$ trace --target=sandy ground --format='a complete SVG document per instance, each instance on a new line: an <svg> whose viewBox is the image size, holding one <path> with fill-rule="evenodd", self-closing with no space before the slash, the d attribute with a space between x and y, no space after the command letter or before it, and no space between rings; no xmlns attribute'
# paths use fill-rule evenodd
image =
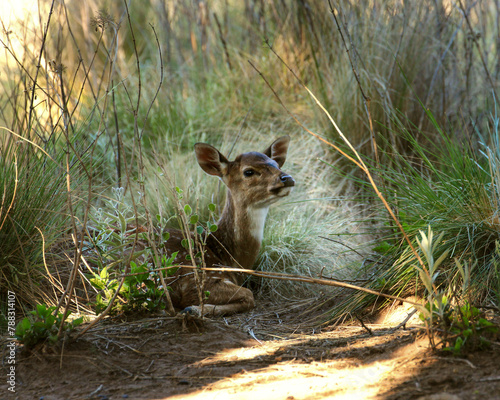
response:
<svg viewBox="0 0 500 400"><path fill-rule="evenodd" d="M495 346L486 351L476 352L459 358L431 352L421 329L410 325L394 330L405 314L396 310L373 324L365 324L372 332L360 326L315 326L305 322L303 304L291 305L262 305L251 313L213 320L170 318L162 316L138 318L132 321L117 317L108 320L77 340L66 343L63 348L42 347L30 352L20 351L17 356L16 393L0 392L0 398L49 400L62 399L218 399L286 400L299 399L399 399L443 400L500 399L500 346Z"/></svg>

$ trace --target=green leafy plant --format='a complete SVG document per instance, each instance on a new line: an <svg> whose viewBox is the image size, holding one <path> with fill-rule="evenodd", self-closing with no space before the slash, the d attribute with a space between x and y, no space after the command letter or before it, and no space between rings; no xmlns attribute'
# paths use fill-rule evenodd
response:
<svg viewBox="0 0 500 400"><path fill-rule="evenodd" d="M159 283L158 273L162 273L164 277L172 276L178 268L174 266L174 260L177 255L177 251L169 257L163 256L161 262L161 267L159 270L151 271L150 265L146 262L138 264L132 260L130 264L130 271L125 278L123 285L119 288L119 280L115 278L111 278L107 268L105 266L99 273L95 273L93 278L89 279L91 283L99 292L96 297L95 308L96 313L99 314L106 309L118 289L119 293L120 301L114 304L110 313L141 311L146 311L151 312L165 309L164 296L164 292Z"/></svg>
<svg viewBox="0 0 500 400"><path fill-rule="evenodd" d="M160 262L153 263L153 254L149 245L150 237L144 232L139 232L132 208L123 200L123 189L114 189L114 199L109 199L106 203L106 210L98 209L92 217L95 229L89 230L84 250L89 254L88 258L94 266L88 277L90 282L98 292L95 303L95 310L98 315L103 312L118 292L118 300L112 306L111 313L139 311L155 311L165 309L164 292L159 273L164 278L174 275L178 268L174 262L178 253L161 254L161 250L170 236L161 226L167 223L160 215L156 216L160 226L152 235L160 252ZM181 208L180 215L181 223L185 230L185 237L182 241L182 246L190 252L186 257L187 261L194 261L198 267L195 271L199 276L197 282L202 300L209 298L209 292L203 290L204 272L199 269L205 265L204 256L208 234L217 231L217 225L209 220L201 225L199 216L195 213L190 205L186 204ZM214 219L215 204L208 204L210 218ZM176 191L179 203L183 198L183 190L177 187ZM124 273L126 277L120 287L120 283Z"/></svg>
<svg viewBox="0 0 500 400"><path fill-rule="evenodd" d="M435 348L434 325L443 325L446 320L448 309L448 299L443 290L440 290L436 282L441 272L438 268L448 255L448 250L445 250L437 260L434 259L437 247L442 241L443 232L435 239L431 228L429 225L427 236L424 231L420 231L421 239L416 239L419 247L424 256L426 263L425 267L417 265L415 267L418 273L420 280L426 289L427 301L421 312L420 316L421 320L425 322L431 346Z"/></svg>
<svg viewBox="0 0 500 400"><path fill-rule="evenodd" d="M53 345L58 341L58 333L62 324L62 330L68 332L74 329L83 322L83 316L71 321L63 320L63 313L58 313L54 316L55 307L48 307L43 304L38 304L35 310L30 312L31 316L23 319L16 327L15 336L19 341L28 347L32 347L41 342L47 342Z"/></svg>
<svg viewBox="0 0 500 400"><path fill-rule="evenodd" d="M421 309L420 318L425 324L430 342L433 348L441 347L444 351L451 351L454 355L458 355L466 349L472 349L489 344L486 334L494 334L498 332L498 327L491 322L484 318L484 314L466 299L470 286L471 268L457 259L455 263L458 270L461 286L450 283L450 278L442 290L437 283L441 272L439 267L449 254L446 249L436 261L434 258L437 248L442 241L443 232L435 239L430 226L427 235L421 231L421 239L417 238L417 242L426 262L427 269L416 266L421 281L426 289L427 301Z"/></svg>
<svg viewBox="0 0 500 400"><path fill-rule="evenodd" d="M88 275L89 281L98 292L95 303L95 310L98 315L105 310L119 290L119 300L112 305L111 313L125 312L141 310L152 311L164 309L165 305L163 301L164 290L159 280L158 271L154 269L153 256L148 240L156 240L159 244L158 248L162 248L170 235L166 232L161 233L152 232L151 239L142 227L137 226L137 221L134 210L128 205L123 197L123 188L113 189L114 197L106 201L105 209L98 209L91 218L94 225L93 229L89 229L85 244L85 250L93 267ZM177 252L169 256L163 255L160 260L160 270L164 277L172 275L176 269L172 268ZM165 222L161 217L156 216L160 224ZM126 275L122 285L120 283L125 273Z"/></svg>
<svg viewBox="0 0 500 400"><path fill-rule="evenodd" d="M435 333L439 334L440 339L440 343L436 343L436 347L440 345L443 351L451 352L455 355L459 355L465 351L489 346L491 342L488 337L499 332L499 328L493 323L485 318L483 313L476 307L466 301L461 305L452 305L447 296L441 296L433 303L427 302L424 307L424 311L420 315L420 319Z"/></svg>
<svg viewBox="0 0 500 400"><path fill-rule="evenodd" d="M164 292L160 286L157 274L161 273L164 277L173 276L179 267L171 268L178 253L174 251L169 258L165 255L162 256L160 272L150 272L149 267L147 263L137 264L132 261L129 275L125 279L124 284L121 289L120 294L126 301L122 308L126 311L140 310L153 311L165 309L165 303L163 298Z"/></svg>
<svg viewBox="0 0 500 400"><path fill-rule="evenodd" d="M467 302L463 305L455 308L449 317L450 324L449 331L449 336L443 340L445 345L444 350L453 352L454 355L459 355L465 349L473 349L477 347L481 348L490 345L488 338L488 334L498 334L499 328L491 322L484 318L484 314L477 308Z"/></svg>
<svg viewBox="0 0 500 400"><path fill-rule="evenodd" d="M98 273L94 273L94 277L89 279L91 283L94 287L100 291L96 297L95 306L95 310L96 314L99 314L106 309L109 303L118 289L119 285L119 281L116 279L111 279L107 267L103 267Z"/></svg>

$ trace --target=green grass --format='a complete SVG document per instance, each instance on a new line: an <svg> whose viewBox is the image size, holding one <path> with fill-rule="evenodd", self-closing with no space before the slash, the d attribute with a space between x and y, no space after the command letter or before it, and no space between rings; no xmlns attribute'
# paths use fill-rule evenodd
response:
<svg viewBox="0 0 500 400"><path fill-rule="evenodd" d="M468 300L475 304L493 304L499 306L498 290L500 279L497 266L499 254L497 250L500 238L500 223L498 217L499 157L498 138L500 133L497 115L492 115L490 121L490 131L481 136L485 138L474 146L468 141L459 142L451 137L451 133L443 131L434 121L440 140L432 147L423 148L408 130L411 126L408 121L394 118L394 124L398 132L409 144L418 157L410 159L396 152L391 153L392 168L385 168L378 173L385 181L386 197L415 247L421 232L427 232L428 227L443 237L437 244L436 258L446 251L448 255L439 270L440 274L436 281L441 289L458 287L464 283L458 267L460 263L470 265L471 275L467 290ZM370 272L375 278L369 287L377 290L402 296L423 295L424 286L419 278L416 258L396 228L386 221L380 231L393 232L380 241L375 249L381 254L378 263L374 264ZM352 299L337 308L342 312L361 308L373 301L373 297L359 293ZM383 216L383 208L375 214Z"/></svg>
<svg viewBox="0 0 500 400"><path fill-rule="evenodd" d="M75 206L81 194L79 187L83 182L82 175L76 171L76 167L70 169L72 194L69 198L66 188L65 152L61 150L52 157L37 150L30 142L12 141L4 141L0 149L0 187L2 187L0 213L0 287L3 296L8 289L15 292L19 302L34 303L47 298L44 291L51 287L44 264L45 251L65 235L70 225L69 203Z"/></svg>

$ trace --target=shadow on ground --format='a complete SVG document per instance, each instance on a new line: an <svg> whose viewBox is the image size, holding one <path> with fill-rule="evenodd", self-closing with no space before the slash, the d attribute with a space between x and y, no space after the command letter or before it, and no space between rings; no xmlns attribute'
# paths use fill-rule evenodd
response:
<svg viewBox="0 0 500 400"><path fill-rule="evenodd" d="M371 333L359 326L315 327L297 322L297 309L289 305L285 308L268 306L228 319L202 321L159 317L128 321L112 319L92 330L80 339L56 350L44 348L18 354L16 395L11 398L44 400L65 399L258 399L440 399L500 399L500 351L498 347L463 358L444 357L430 352L419 328L395 329L381 325L370 325Z"/></svg>

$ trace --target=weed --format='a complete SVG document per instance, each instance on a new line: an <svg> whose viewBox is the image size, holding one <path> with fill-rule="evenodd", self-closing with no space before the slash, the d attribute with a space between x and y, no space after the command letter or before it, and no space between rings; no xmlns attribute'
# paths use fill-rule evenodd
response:
<svg viewBox="0 0 500 400"><path fill-rule="evenodd" d="M70 322L66 320L63 322L63 313L52 314L57 307L48 307L43 304L38 304L35 310L30 312L32 318L26 317L16 326L15 336L21 343L28 347L32 347L41 342L47 342L52 345L58 342L58 333L62 326L62 331L69 332L73 330L83 322L83 317L80 317Z"/></svg>
<svg viewBox="0 0 500 400"><path fill-rule="evenodd" d="M152 272L150 265L146 262L139 264L133 261L130 262L130 271L127 275L122 286L119 285L119 280L111 277L107 267L102 268L101 270L93 274L89 281L99 292L96 297L95 306L95 311L98 315L108 307L110 301L114 298L116 291L119 290L120 301L112 305L110 314L137 312L143 311L150 312L165 310L164 292L160 285L157 273L161 273L166 277L173 275L176 271L173 262L178 252L174 252L169 259L165 254L162 258L161 263L161 267L159 272Z"/></svg>
<svg viewBox="0 0 500 400"><path fill-rule="evenodd" d="M471 305L468 294L470 282L470 268L456 260L457 265L460 275L461 287L449 283L441 290L437 284L440 273L439 267L448 255L448 250L444 251L438 259L434 261L434 254L442 239L442 233L435 240L430 225L427 235L421 231L421 240L417 240L420 249L425 257L427 269L416 267L427 294L425 306L421 307L420 318L425 324L430 342L433 348L440 346L443 350L452 352L456 356L467 350L483 347L490 344L486 336L490 334L496 334L500 329L492 323L484 318L484 314L476 307ZM440 339L440 343L436 343L436 337ZM454 303L450 299L455 299Z"/></svg>
<svg viewBox="0 0 500 400"><path fill-rule="evenodd" d="M84 248L93 267L88 275L89 281L98 292L96 296L95 309L97 315L105 311L117 294L119 299L111 307L111 313L142 311L152 312L165 309L165 294L160 273L164 279L174 275L178 268L174 262L178 253L165 254L163 250L170 234L162 228L167 221L158 214L157 219L159 225L154 232L146 232L146 228L134 224L137 220L131 207L127 205L123 197L123 189L114 189L115 199L105 200L105 207L108 211L100 209L91 217L94 227L90 230L92 234L87 237ZM204 258L208 234L217 231L217 225L209 220L202 224L198 215L189 204L181 205L183 198L183 190L176 186L175 190L181 211L179 215L180 223L184 228L185 237L180 244L190 253L186 257L186 261L196 263L195 275L201 301L206 300L210 294L203 290L204 272L200 267L205 267ZM149 241L154 239L160 256L160 261L156 263ZM211 220L216 208L214 204L209 204L208 209ZM125 278L121 286L120 281L124 274Z"/></svg>
<svg viewBox="0 0 500 400"><path fill-rule="evenodd" d="M92 229L87 230L84 251L88 254L89 260L93 266L88 277L90 282L98 292L95 303L96 314L101 313L106 309L118 290L121 300L112 305L111 313L142 310L153 311L165 309L164 292L156 272L152 272L153 266L153 258L145 228L137 225L137 217L130 206L125 202L122 188L118 188L113 191L116 196L105 201L105 208L110 211L99 209L90 217L94 225ZM176 269L170 268L177 254L173 253L170 257L163 256L160 261L163 277L173 274ZM168 238L168 233L153 233L152 238L159 243L159 249ZM120 285L122 274L126 274L125 281Z"/></svg>
<svg viewBox="0 0 500 400"><path fill-rule="evenodd" d="M437 336L441 342L433 344L435 348L441 347L442 350L453 353L453 355L460 355L468 351L487 348L491 345L491 338L495 336L500 330L495 324L485 318L484 313L467 301L463 301L461 305L456 305L452 304L447 296L443 295L439 295L434 299L434 303L427 302L419 316L428 329L432 330L432 334Z"/></svg>

